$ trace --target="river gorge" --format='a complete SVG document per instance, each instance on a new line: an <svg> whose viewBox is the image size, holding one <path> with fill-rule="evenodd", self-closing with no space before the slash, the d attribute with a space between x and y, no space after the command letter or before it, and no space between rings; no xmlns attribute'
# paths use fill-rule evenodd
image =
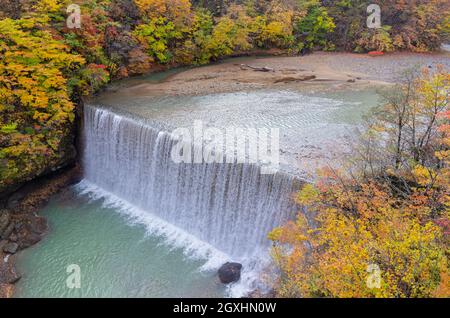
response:
<svg viewBox="0 0 450 318"><path fill-rule="evenodd" d="M264 83L271 75L260 75L262 80L242 81L244 87L238 90L228 87L211 92L181 93L177 90L177 74L169 73L167 78L160 74L132 80L85 102L81 127L82 181L53 197L41 213L49 220L50 232L40 243L22 252L19 258L19 270L24 274L17 284L16 297L46 296L53 297L241 297L256 289L264 290L268 284L263 274L271 270L268 234L272 229L293 218L296 213L307 213L306 209L294 203L293 197L303 183L314 180L314 170L325 165L336 167L351 152L351 142L357 135L365 114L380 102L377 90L383 78L366 78L359 72L342 72L332 74L323 70L294 70L286 68L281 76L286 81L271 78L276 85ZM180 127L191 129L197 120L205 127L215 127L222 131L229 127L279 129L279 166L270 174L261 173L263 163L174 163L170 153L177 141L171 132ZM240 282L225 286L217 278L217 269L228 260L244 264ZM81 268L81 288L72 289L66 288L67 268L72 263ZM309 84L288 78L315 72L317 81ZM266 61L262 59L242 60L247 64L279 63L275 57ZM209 70L203 68L186 71L216 74L218 65ZM221 66L224 71L243 62L239 59ZM220 75L205 80L215 86L220 79ZM185 79L187 89L195 90L195 85ZM192 152L201 151L202 145L197 145ZM196 88L206 85L204 79Z"/></svg>

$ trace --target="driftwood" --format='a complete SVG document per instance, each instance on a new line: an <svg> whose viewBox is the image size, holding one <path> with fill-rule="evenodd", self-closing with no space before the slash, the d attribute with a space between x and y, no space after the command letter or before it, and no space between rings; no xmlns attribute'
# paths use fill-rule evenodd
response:
<svg viewBox="0 0 450 318"><path fill-rule="evenodd" d="M240 64L241 68L241 69L248 68L249 68L255 71L268 72L274 72L274 69L267 67L255 67L245 64Z"/></svg>

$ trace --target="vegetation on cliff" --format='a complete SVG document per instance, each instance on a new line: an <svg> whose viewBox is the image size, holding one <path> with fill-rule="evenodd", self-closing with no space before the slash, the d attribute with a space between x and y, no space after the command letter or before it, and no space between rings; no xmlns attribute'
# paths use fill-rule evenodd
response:
<svg viewBox="0 0 450 318"><path fill-rule="evenodd" d="M450 116L449 109L450 75L442 69L432 75L427 69L419 76L412 73L406 74L404 83L385 94L385 102L369 117L368 126L355 150L355 156L347 168L340 171L325 169L315 184L305 186L297 196L297 202L308 207L308 214L299 213L296 220L272 231L269 236L274 242L273 255L282 274L276 288L278 296L296 297L450 297L450 292L448 284L449 274L448 250L449 220L449 176Z"/></svg>

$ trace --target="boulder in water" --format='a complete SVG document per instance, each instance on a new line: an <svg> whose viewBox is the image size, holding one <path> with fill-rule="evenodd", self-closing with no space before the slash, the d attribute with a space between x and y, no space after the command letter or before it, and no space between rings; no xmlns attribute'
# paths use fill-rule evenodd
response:
<svg viewBox="0 0 450 318"><path fill-rule="evenodd" d="M226 262L228 263L223 264L219 270L218 271L218 275L220 280L223 284L227 284L238 281L240 279L240 275L242 267L242 264L238 263L230 262Z"/></svg>

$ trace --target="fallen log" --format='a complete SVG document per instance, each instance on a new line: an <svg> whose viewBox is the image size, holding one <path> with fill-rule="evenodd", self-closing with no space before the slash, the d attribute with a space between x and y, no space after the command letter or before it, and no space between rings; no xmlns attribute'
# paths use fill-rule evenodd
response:
<svg viewBox="0 0 450 318"><path fill-rule="evenodd" d="M255 71L268 72L274 72L274 69L267 67L256 67L245 64L240 64L241 68L244 67L249 68Z"/></svg>

